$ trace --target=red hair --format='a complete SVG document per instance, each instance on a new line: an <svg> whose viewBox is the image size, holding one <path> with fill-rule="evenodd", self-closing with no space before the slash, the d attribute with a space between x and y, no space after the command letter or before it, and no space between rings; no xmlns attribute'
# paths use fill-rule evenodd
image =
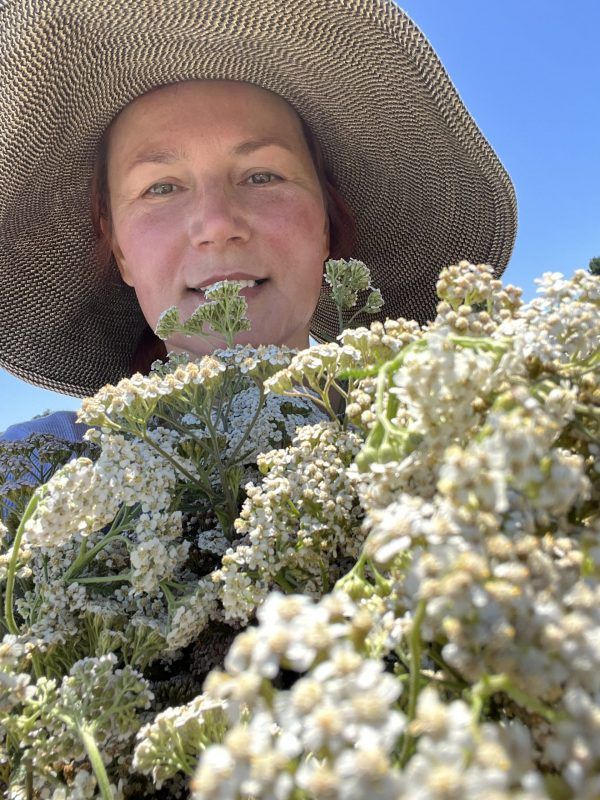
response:
<svg viewBox="0 0 600 800"><path fill-rule="evenodd" d="M304 136L312 158L324 198L329 222L330 258L350 258L356 243L356 221L353 211L338 189L325 161L320 144L309 126L300 118ZM107 154L109 134L112 126L112 122L104 132L97 150L93 168L90 197L90 206L92 223L96 239L95 253L100 269L107 274L116 267L109 239L102 229L102 220L110 222L111 218L107 171ZM131 373L138 372L145 374L149 372L151 364L158 359L165 360L167 353L164 342L155 335L150 326L146 325L136 346L131 365Z"/></svg>

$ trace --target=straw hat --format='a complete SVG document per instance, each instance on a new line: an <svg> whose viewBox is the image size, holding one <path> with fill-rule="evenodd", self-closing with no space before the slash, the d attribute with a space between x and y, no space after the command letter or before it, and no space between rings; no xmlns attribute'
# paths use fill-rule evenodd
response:
<svg viewBox="0 0 600 800"><path fill-rule="evenodd" d="M116 274L107 281L96 267L89 209L89 185L95 149L105 127L129 101L159 85L190 79L225 79L251 82L280 94L294 106L317 136L338 186L358 216L358 245L354 255L367 264L386 301L380 317L430 318L435 312L435 280L441 268L460 259L491 263L499 274L506 265L514 243L516 220L514 191L508 175L462 103L434 51L411 20L388 0L176 0L8 0L0 5L0 277L0 365L26 381L76 395L88 394L126 375L139 334L145 324L133 292ZM312 332L319 340L335 337L337 314L325 290L313 319Z"/></svg>

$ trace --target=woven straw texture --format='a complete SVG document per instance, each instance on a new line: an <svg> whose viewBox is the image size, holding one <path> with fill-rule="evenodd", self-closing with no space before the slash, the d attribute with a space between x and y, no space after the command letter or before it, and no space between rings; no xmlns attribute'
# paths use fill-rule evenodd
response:
<svg viewBox="0 0 600 800"><path fill-rule="evenodd" d="M515 237L516 211L513 188L506 172L466 110L429 43L404 13L388 0L134 0L7 0L0 7L0 263L0 364L14 374L39 385L82 396L126 375L143 321L133 293L115 274L107 278L97 269L89 211L89 183L96 145L106 125L126 103L156 86L186 79L228 79L252 82L280 94L294 106L315 132L339 187L357 214L359 243L355 256L366 262L387 301L380 318L404 316L424 321L435 313L435 280L441 268L462 258L493 264L499 274L508 261ZM335 336L337 316L325 289L312 324L315 337L326 340Z"/></svg>

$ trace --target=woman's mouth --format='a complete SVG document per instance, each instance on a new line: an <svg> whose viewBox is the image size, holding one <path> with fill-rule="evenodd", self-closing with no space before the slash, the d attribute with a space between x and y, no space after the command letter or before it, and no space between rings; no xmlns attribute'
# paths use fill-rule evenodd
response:
<svg viewBox="0 0 600 800"><path fill-rule="evenodd" d="M261 286L267 282L268 278L252 280L246 279L229 279L233 282L240 284L240 295L246 298L254 297L258 292ZM190 291L204 298L206 290L216 284L212 283L201 287L190 287Z"/></svg>

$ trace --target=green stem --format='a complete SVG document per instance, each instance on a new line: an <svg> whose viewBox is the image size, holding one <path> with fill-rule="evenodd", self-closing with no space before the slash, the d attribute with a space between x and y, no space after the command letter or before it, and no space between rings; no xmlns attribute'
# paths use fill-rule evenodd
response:
<svg viewBox="0 0 600 800"><path fill-rule="evenodd" d="M340 336L343 332L345 328L342 311L340 306L336 303L337 312L338 316L339 332Z"/></svg>
<svg viewBox="0 0 600 800"><path fill-rule="evenodd" d="M82 585L91 584L98 584L121 581L122 582L131 582L131 573L127 573L122 573L117 575L95 576L84 577L75 579L77 583Z"/></svg>
<svg viewBox="0 0 600 800"><path fill-rule="evenodd" d="M102 800L113 800L113 796L104 763L94 737L92 731L88 726L82 724L77 727L77 731L82 741L94 772Z"/></svg>
<svg viewBox="0 0 600 800"><path fill-rule="evenodd" d="M27 764L26 771L26 794L27 800L33 800L34 796L33 774L33 770L31 764Z"/></svg>
<svg viewBox="0 0 600 800"><path fill-rule="evenodd" d="M382 366L378 373L375 398L377 418L387 435L401 434L405 431L399 428L390 421L390 411L394 411L389 405L392 401L396 407L398 402L396 397L386 392L389 381L389 376L401 366L409 353L415 350L421 350L425 348L427 344L426 340L420 339L405 346L396 356L393 360L388 362Z"/></svg>
<svg viewBox="0 0 600 800"><path fill-rule="evenodd" d="M326 381L324 387L322 388L317 380L309 380L309 388L316 394L312 395L306 394L304 396L316 403L322 406L334 422L339 422L338 415L334 410L329 399L329 393L334 383L334 376L329 376Z"/></svg>
<svg viewBox="0 0 600 800"><path fill-rule="evenodd" d="M171 757L171 763L179 769L181 769L190 779L194 773L196 765L196 758L190 758L186 752L181 735L177 734L173 745L175 753L173 757Z"/></svg>
<svg viewBox="0 0 600 800"><path fill-rule="evenodd" d="M350 327L356 318L366 307L365 305L364 307L360 309L351 316L348 321L347 326L348 327Z"/></svg>
<svg viewBox="0 0 600 800"><path fill-rule="evenodd" d="M366 564L370 564L370 560L367 555L366 548L363 547L359 556L356 562L348 574L356 575L360 578L364 580L365 576L364 572ZM344 579L343 576L340 581Z"/></svg>
<svg viewBox="0 0 600 800"><path fill-rule="evenodd" d="M120 529L113 530L112 529L96 545L77 557L68 569L63 576L63 580L71 582L81 573L94 557L99 552L113 539L117 536Z"/></svg>
<svg viewBox="0 0 600 800"><path fill-rule="evenodd" d="M220 479L224 495L225 503L230 517L229 524L230 530L238 514L237 497L233 497L229 489L225 467L221 458L219 447L217 441L217 432L212 423L207 418L206 422L211 436L211 440L213 447L213 453ZM228 537L229 531L224 531Z"/></svg>
<svg viewBox="0 0 600 800"><path fill-rule="evenodd" d="M83 536L79 547L77 556L76 560L84 559L87 551L87 547L88 543L87 537Z"/></svg>
<svg viewBox="0 0 600 800"><path fill-rule="evenodd" d="M498 360L508 350L512 343L511 339L507 337L497 340L493 340L486 337L452 335L448 337L449 341L462 347L472 349L480 349L489 351L496 354Z"/></svg>
<svg viewBox="0 0 600 800"><path fill-rule="evenodd" d="M420 666L422 645L421 638L421 627L426 613L426 600L419 600L413 620L412 628L409 637L410 664L409 693L407 711L407 727L404 735L400 759L400 764L403 768L410 758L414 737L409 734L408 727L416 715L417 700L420 688L420 680L421 670Z"/></svg>
<svg viewBox="0 0 600 800"><path fill-rule="evenodd" d="M340 395L342 398L342 403L337 417L342 416L342 429L346 431L349 424L349 420L346 414L346 410L348 402L354 388L354 379L350 377L347 381L341 381L346 384L346 391L343 391L338 381L333 382L336 390L340 391Z"/></svg>
<svg viewBox="0 0 600 800"><path fill-rule="evenodd" d="M144 432L138 432L137 435L144 441L151 446L177 470L187 478L192 483L202 489L204 488L201 482L175 459L155 442Z"/></svg>
<svg viewBox="0 0 600 800"><path fill-rule="evenodd" d="M175 598L173 594L169 588L166 581L160 581L159 585L167 601L168 611L170 615L175 609Z"/></svg>
<svg viewBox="0 0 600 800"><path fill-rule="evenodd" d="M485 674L472 689L472 705L474 722L479 720L485 700L496 693L502 692L509 696L516 704L542 717L553 724L558 718L557 712L521 690L513 684L508 675L500 674L490 676Z"/></svg>
<svg viewBox="0 0 600 800"><path fill-rule="evenodd" d="M579 414L586 416L590 416L600 420L600 408L594 407L579 403L574 403L574 410Z"/></svg>
<svg viewBox="0 0 600 800"><path fill-rule="evenodd" d="M369 562L364 546L359 557L352 568L347 573L337 580L334 586L334 591L339 591L344 592L352 596L357 587L357 584L362 584L365 591L368 591L368 596L372 595L371 586L365 579L365 567Z"/></svg>
<svg viewBox="0 0 600 800"><path fill-rule="evenodd" d="M220 415L215 416L218 420L220 417L224 429L227 433L229 430L229 425L231 409L235 396L242 390L244 381L240 379L240 374L235 371L231 391L223 392L221 390ZM223 412L223 403L222 399L224 393L225 395L227 403L225 410Z"/></svg>
<svg viewBox="0 0 600 800"><path fill-rule="evenodd" d="M392 582L384 577L380 571L376 567L370 558L368 562L369 567L373 574L375 581L375 583L380 595L386 596L390 594L392 586Z"/></svg>
<svg viewBox="0 0 600 800"><path fill-rule="evenodd" d="M5 592L5 619L7 627L10 633L17 636L19 632L15 619L13 609L13 598L16 575L21 542L24 534L25 526L35 511L42 496L36 491L32 496L26 508L15 535L11 557L8 567Z"/></svg>
<svg viewBox="0 0 600 800"><path fill-rule="evenodd" d="M447 679L441 678L431 674L431 672L421 671L420 674L420 678L423 682L438 686L442 688L450 690L454 692L462 692L464 689L464 685L458 683ZM401 682L404 686L410 679L410 673L405 673L396 676L397 680Z"/></svg>
<svg viewBox="0 0 600 800"><path fill-rule="evenodd" d="M127 527L131 519L138 509L138 505L131 507L122 506L117 513L108 532L96 545L80 554L67 570L63 576L64 581L70 581L79 575L101 550L123 530Z"/></svg>
<svg viewBox="0 0 600 800"><path fill-rule="evenodd" d="M368 308L368 303L366 303L366 304L357 310L349 319L346 327L350 327L356 318ZM372 287L368 287L370 288L368 289L372 291ZM366 312L369 313L374 313L372 312Z"/></svg>
<svg viewBox="0 0 600 800"><path fill-rule="evenodd" d="M297 588L292 585L284 575L281 570L274 578L275 582L287 593L291 594L296 592Z"/></svg>
<svg viewBox="0 0 600 800"><path fill-rule="evenodd" d="M191 429L180 424L170 417L165 415L156 413L155 417L163 420L183 434L192 440L203 449L206 448L206 441L195 436Z"/></svg>
<svg viewBox="0 0 600 800"><path fill-rule="evenodd" d="M331 416L334 421L338 421L337 416L323 401L320 397L304 392L293 390L295 391L289 391L277 392L282 396L287 396L293 398L302 398L312 402L322 407Z"/></svg>
<svg viewBox="0 0 600 800"><path fill-rule="evenodd" d="M43 676L42 664L40 658L39 653L33 650L31 654L31 659L34 673L36 678L36 680Z"/></svg>
<svg viewBox="0 0 600 800"><path fill-rule="evenodd" d="M432 649L428 650L428 657L444 672L453 677L455 682L460 683L463 689L468 685L459 673L446 663L442 656Z"/></svg>
<svg viewBox="0 0 600 800"><path fill-rule="evenodd" d="M238 443L230 457L230 462L234 462L237 455L240 451L243 445L247 439L256 422L263 407L265 393L263 383L258 383L259 395L257 407L255 412L242 437Z"/></svg>
<svg viewBox="0 0 600 800"><path fill-rule="evenodd" d="M571 422L572 430L578 434L578 438L590 443L596 444L600 443L600 438L585 428L581 423L576 420Z"/></svg>
<svg viewBox="0 0 600 800"><path fill-rule="evenodd" d="M334 377L329 377L326 382L325 387L320 392L323 400L323 404L330 416L334 421L339 421L337 413L334 410L329 399L329 393L334 383Z"/></svg>
<svg viewBox="0 0 600 800"><path fill-rule="evenodd" d="M344 390L341 384L333 377L331 384L331 388L335 389L335 390L343 400L347 401L349 394L349 390Z"/></svg>
<svg viewBox="0 0 600 800"><path fill-rule="evenodd" d="M208 407L209 416L214 410L214 418L221 421L224 426L227 424L227 420L223 417L227 416L223 412L224 397L228 393L224 393L221 386L216 397L217 402L216 403L214 397L211 403ZM230 397L228 408L230 408L231 400Z"/></svg>

